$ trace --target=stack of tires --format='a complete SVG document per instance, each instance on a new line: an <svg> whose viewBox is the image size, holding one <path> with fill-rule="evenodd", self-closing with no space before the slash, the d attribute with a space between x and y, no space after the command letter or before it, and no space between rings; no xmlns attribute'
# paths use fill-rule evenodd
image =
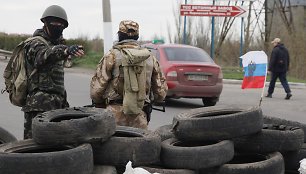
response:
<svg viewBox="0 0 306 174"><path fill-rule="evenodd" d="M281 124L273 120L268 121L267 117L264 117L260 108L256 107L244 108L211 107L207 108L200 108L191 110L180 114L174 117L172 125L166 125L159 128L155 131L162 137L161 161L161 165L166 168L179 169L189 169L197 172L200 174L271 174L298 173L299 160L306 157L303 153L304 149L304 133L301 128L288 124Z"/></svg>
<svg viewBox="0 0 306 174"><path fill-rule="evenodd" d="M299 161L306 157L306 146L304 142L304 131L306 126L300 123L264 116L260 108L256 107L243 108L223 107L214 106L189 110L175 116L171 125L162 126L154 132L146 130L115 125L115 120L111 112L103 109L82 107L62 109L50 111L37 116L33 121L32 127L33 139L17 141L15 137L3 129L0 129L0 173L7 174L116 174L122 174L128 161L132 162L133 167L141 167L152 173L173 174L296 174L299 166Z"/></svg>
<svg viewBox="0 0 306 174"><path fill-rule="evenodd" d="M264 123L267 124L271 124L279 126L282 129L284 129L283 125L287 125L286 129L291 129L291 131L285 131L282 133L287 135L285 135L287 139L283 139L283 141L279 142L280 141L274 143L279 143L283 144L282 147L276 146L283 149L285 148L289 149L293 149L289 151L281 150L285 163L286 173L291 174L299 174L298 170L300 166L300 161L305 158L306 158L306 135L305 133L306 129L306 125L302 123L290 120L282 119L268 116L264 116ZM298 128L302 129L304 133L304 137L302 138L302 134L301 132ZM301 142L303 140L302 139L305 141ZM294 134L292 135L289 134Z"/></svg>
<svg viewBox="0 0 306 174"><path fill-rule="evenodd" d="M2 142L0 146L0 173L3 174L102 174L112 174L123 173L126 164L131 161L133 166L150 165L158 162L160 157L161 141L159 135L150 131L128 127L120 126L116 126L115 119L110 111L103 109L83 107L76 107L74 108L60 109L46 112L39 115L33 119L32 127L33 139L16 141L15 137L4 130L0 130L0 142Z"/></svg>

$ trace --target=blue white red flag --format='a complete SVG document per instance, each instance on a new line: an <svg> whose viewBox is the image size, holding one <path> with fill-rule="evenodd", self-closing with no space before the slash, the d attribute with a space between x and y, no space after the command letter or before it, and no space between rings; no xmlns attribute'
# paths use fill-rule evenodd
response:
<svg viewBox="0 0 306 174"><path fill-rule="evenodd" d="M248 88L263 88L265 84L267 71L267 56L264 51L251 51L240 57L242 59L242 63L244 72L244 76L241 88L243 89Z"/></svg>

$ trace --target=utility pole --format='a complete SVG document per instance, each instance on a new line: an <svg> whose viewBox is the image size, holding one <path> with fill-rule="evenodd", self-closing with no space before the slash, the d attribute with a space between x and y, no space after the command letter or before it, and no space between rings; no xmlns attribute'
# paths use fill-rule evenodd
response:
<svg viewBox="0 0 306 174"><path fill-rule="evenodd" d="M215 44L214 46L215 42L214 39L215 41L215 18L216 17L212 16L211 27L212 25L211 36L211 46L210 55L213 60L214 58ZM215 0L213 0L213 5L215 5Z"/></svg>
<svg viewBox="0 0 306 174"><path fill-rule="evenodd" d="M104 40L104 54L106 54L111 48L113 44L113 38L111 17L111 9L110 0L102 0L103 18L103 22Z"/></svg>
<svg viewBox="0 0 306 174"><path fill-rule="evenodd" d="M186 39L187 35L186 37L186 22L187 24L186 14L184 17L184 22L183 35L183 44L187 44ZM185 0L185 6L187 4L187 0Z"/></svg>

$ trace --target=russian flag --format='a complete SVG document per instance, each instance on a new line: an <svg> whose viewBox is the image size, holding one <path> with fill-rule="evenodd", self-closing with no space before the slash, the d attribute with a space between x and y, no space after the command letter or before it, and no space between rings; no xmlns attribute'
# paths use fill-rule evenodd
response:
<svg viewBox="0 0 306 174"><path fill-rule="evenodd" d="M244 77L241 88L243 89L248 88L263 88L265 84L267 71L267 56L264 51L251 51L240 57L242 59L242 63L244 72Z"/></svg>

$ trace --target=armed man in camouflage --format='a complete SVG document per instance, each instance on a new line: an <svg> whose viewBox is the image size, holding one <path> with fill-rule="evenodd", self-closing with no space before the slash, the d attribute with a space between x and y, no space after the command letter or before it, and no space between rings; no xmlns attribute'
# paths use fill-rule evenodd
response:
<svg viewBox="0 0 306 174"><path fill-rule="evenodd" d="M36 39L32 40L25 45L26 64L27 74L29 78L28 93L25 106L21 107L24 114L25 119L24 128L24 139L32 138L32 129L31 131L32 119L38 114L47 111L68 107L66 91L64 85L64 68L63 64L65 59L70 55L78 57L83 55L84 53L82 46L75 45L69 46L64 45L64 40L62 34L63 30L68 27L67 15L65 11L62 7L55 5L47 7L42 16L41 20L44 24L43 28L35 31L33 35Z"/></svg>
<svg viewBox="0 0 306 174"><path fill-rule="evenodd" d="M150 112L144 112L143 109L147 103L154 102L162 102L166 96L168 88L166 84L165 78L160 68L158 60L145 48L141 48L137 41L139 37L139 26L136 22L128 20L120 21L118 34L119 40L107 54L102 58L97 66L96 72L92 78L90 86L90 95L96 107L105 107L113 112L117 125L147 129L148 122L147 117ZM135 55L130 57L127 55Z"/></svg>

